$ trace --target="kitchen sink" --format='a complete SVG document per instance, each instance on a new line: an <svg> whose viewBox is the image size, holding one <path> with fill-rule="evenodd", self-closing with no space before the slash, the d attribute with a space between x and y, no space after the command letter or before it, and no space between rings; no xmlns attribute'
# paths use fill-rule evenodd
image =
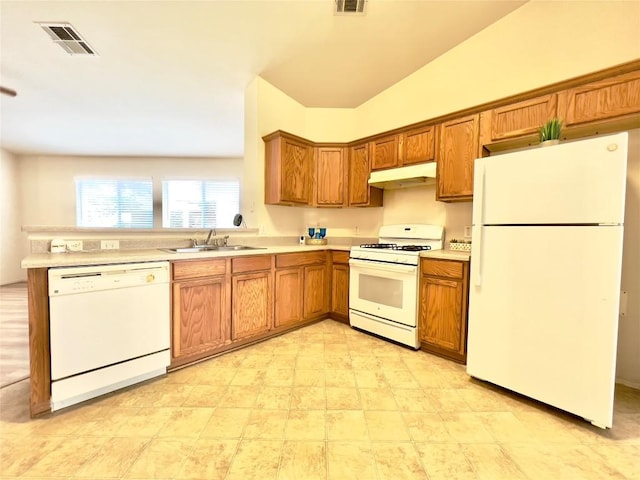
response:
<svg viewBox="0 0 640 480"><path fill-rule="evenodd" d="M205 245L200 246L188 247L170 248L162 249L162 250L173 253L193 253L204 252L227 251L232 251L255 250L263 249L266 247L256 247L241 245L225 246Z"/></svg>

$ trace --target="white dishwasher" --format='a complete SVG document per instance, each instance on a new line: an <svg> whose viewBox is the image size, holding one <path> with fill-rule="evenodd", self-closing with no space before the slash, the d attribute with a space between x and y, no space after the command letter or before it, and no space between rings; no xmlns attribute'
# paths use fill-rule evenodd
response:
<svg viewBox="0 0 640 480"><path fill-rule="evenodd" d="M48 273L50 318L51 384L51 410L57 410L138 382L164 374L170 361L170 309L169 262L129 263L128 264L51 268Z"/></svg>

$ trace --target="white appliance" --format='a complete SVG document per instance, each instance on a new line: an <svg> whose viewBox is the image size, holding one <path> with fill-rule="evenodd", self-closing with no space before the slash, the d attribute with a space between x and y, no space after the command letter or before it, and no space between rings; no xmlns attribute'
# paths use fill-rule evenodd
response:
<svg viewBox="0 0 640 480"><path fill-rule="evenodd" d="M488 381L579 416L602 428L612 427L621 270L628 137L626 133L477 159L474 171L473 235L469 310L467 371L471 376Z"/></svg>
<svg viewBox="0 0 640 480"><path fill-rule="evenodd" d="M52 410L56 410L165 373L170 361L170 314L169 261L130 264L53 268L48 271L50 315L51 389Z"/></svg>
<svg viewBox="0 0 640 480"><path fill-rule="evenodd" d="M418 224L411 225L390 225L381 227L379 234L379 243L361 245L350 249L350 259L349 318L351 326L417 349L420 347L417 328L418 320L419 258L421 251L442 249L444 230L442 226Z"/></svg>

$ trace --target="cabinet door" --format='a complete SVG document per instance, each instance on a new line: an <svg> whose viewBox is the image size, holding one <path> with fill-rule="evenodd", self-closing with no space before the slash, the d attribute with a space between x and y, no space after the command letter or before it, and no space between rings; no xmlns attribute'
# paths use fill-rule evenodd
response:
<svg viewBox="0 0 640 480"><path fill-rule="evenodd" d="M406 165L429 162L435 160L435 125L411 130L406 132L401 135L400 140L401 164Z"/></svg>
<svg viewBox="0 0 640 480"><path fill-rule="evenodd" d="M371 142L371 170L377 170L398 166L398 135L392 135L394 136L385 137Z"/></svg>
<svg viewBox="0 0 640 480"><path fill-rule="evenodd" d="M282 193L281 197L283 201L288 202L304 204L308 204L310 196L310 177L309 172L312 159L312 152L310 147L285 138L283 139L281 181L282 189Z"/></svg>
<svg viewBox="0 0 640 480"><path fill-rule="evenodd" d="M343 148L320 147L316 151L316 175L315 179L316 193L316 206L328 206L339 207L345 205L346 201L345 195L346 187L345 177L347 173L346 158L345 152Z"/></svg>
<svg viewBox="0 0 640 480"><path fill-rule="evenodd" d="M421 296L420 335L420 340L455 352L461 351L462 342L461 333L462 316L461 311L462 285L460 281L428 277L423 277Z"/></svg>
<svg viewBox="0 0 640 480"><path fill-rule="evenodd" d="M489 131L485 132L485 125L482 126L483 132L482 144L520 136L537 133L539 127L548 121L557 116L557 94L551 94L520 102L491 110L487 112L488 116L482 116L481 122L486 122Z"/></svg>
<svg viewBox="0 0 640 480"><path fill-rule="evenodd" d="M313 148L310 143L301 138L293 136L284 132L278 131L263 138L265 142L265 203L279 205L307 205L311 203L311 178L313 163Z"/></svg>
<svg viewBox="0 0 640 480"><path fill-rule="evenodd" d="M205 279L179 282L175 282L172 287L173 299L172 326L172 344L171 348L172 364L180 364L182 359L204 354L224 344L228 337L228 329L224 318L228 318L225 314L225 276Z"/></svg>
<svg viewBox="0 0 640 480"><path fill-rule="evenodd" d="M370 175L369 150L369 144L365 143L360 145L354 146L349 149L348 193L348 202L349 206L382 206L383 190L376 188L369 187L368 180Z"/></svg>
<svg viewBox="0 0 640 480"><path fill-rule="evenodd" d="M237 340L257 335L269 331L272 326L272 279L271 272L262 272L232 275L232 340Z"/></svg>
<svg viewBox="0 0 640 480"><path fill-rule="evenodd" d="M304 318L308 319L321 316L328 312L328 296L327 292L328 284L326 283L327 277L327 269L326 265L313 265L304 267Z"/></svg>
<svg viewBox="0 0 640 480"><path fill-rule="evenodd" d="M640 72L636 71L567 90L559 94L559 113L562 117L566 126L576 125L598 120L603 120L640 112Z"/></svg>
<svg viewBox="0 0 640 480"><path fill-rule="evenodd" d="M341 264L334 264L332 270L332 282L331 305L331 311L348 318L349 282L349 266Z"/></svg>
<svg viewBox="0 0 640 480"><path fill-rule="evenodd" d="M275 314L274 319L275 327L292 324L299 322L303 319L303 268L292 268L290 269L279 270L275 272Z"/></svg>
<svg viewBox="0 0 640 480"><path fill-rule="evenodd" d="M437 162L437 200L450 201L456 201L471 200L473 192L473 162L479 155L479 115L476 114L440 124L439 144Z"/></svg>

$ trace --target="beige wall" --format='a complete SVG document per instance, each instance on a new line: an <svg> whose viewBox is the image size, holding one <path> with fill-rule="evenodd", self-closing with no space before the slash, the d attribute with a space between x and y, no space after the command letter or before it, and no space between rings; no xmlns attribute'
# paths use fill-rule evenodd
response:
<svg viewBox="0 0 640 480"><path fill-rule="evenodd" d="M636 59L640 57L640 1L544 1L532 0L357 108L357 136L364 136L470 107Z"/></svg>
<svg viewBox="0 0 640 480"><path fill-rule="evenodd" d="M20 196L22 207L21 221L23 225L41 225L72 226L76 225L75 206L75 176L152 177L154 185L154 205L155 227L161 227L161 181L166 178L186 178L214 176L223 176L231 178L240 178L242 190L242 159L182 158L108 157L21 156L19 160L20 181Z"/></svg>
<svg viewBox="0 0 640 480"><path fill-rule="evenodd" d="M625 211L625 224L623 249L622 290L627 292L627 302L626 315L620 317L619 328L618 358L617 373L618 380L640 389L640 128L630 132Z"/></svg>
<svg viewBox="0 0 640 480"><path fill-rule="evenodd" d="M26 254L26 236L21 231L21 204L19 200L19 180L18 159L9 152L0 148L0 285L12 283L26 279L26 273L20 269L20 261Z"/></svg>

